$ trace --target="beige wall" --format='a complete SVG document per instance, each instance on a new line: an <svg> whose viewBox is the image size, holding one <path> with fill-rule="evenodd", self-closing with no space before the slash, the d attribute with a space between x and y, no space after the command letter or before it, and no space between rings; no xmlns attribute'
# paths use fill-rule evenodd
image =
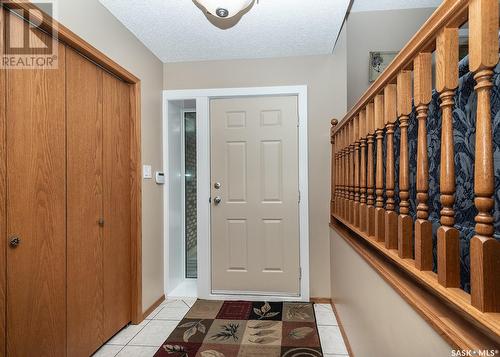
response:
<svg viewBox="0 0 500 357"><path fill-rule="evenodd" d="M332 291L331 295L349 340L353 353L357 357L417 357L424 356L449 357L452 349L444 339L389 285L337 233L331 228L330 232L331 242L331 259Z"/></svg>
<svg viewBox="0 0 500 357"><path fill-rule="evenodd" d="M346 61L345 34L342 35L333 55L250 60L239 60L181 63L165 63L164 74L164 89L189 89L235 87L249 87L295 85L308 85L309 155L309 192L311 280L311 297L330 297L330 289L329 230L328 226L329 216L330 174L329 160L330 154L329 123L331 118L343 115L346 110Z"/></svg>
<svg viewBox="0 0 500 357"><path fill-rule="evenodd" d="M142 157L143 163L151 164L155 170L161 169L162 165L161 142L161 98L163 65L145 46L96 0L58 0L56 4L56 16L59 21L85 40L141 79L142 97ZM162 189L151 180L143 181L143 243L142 247L143 255L143 308L147 310L163 293L163 274Z"/></svg>
<svg viewBox="0 0 500 357"><path fill-rule="evenodd" d="M354 105L369 86L368 75L369 51L399 51L418 30L434 11L436 9L430 8L423 9L394 10L388 11L360 12L351 13L348 18L346 23L347 29L347 57L348 59L347 68L348 79L347 86L348 109Z"/></svg>

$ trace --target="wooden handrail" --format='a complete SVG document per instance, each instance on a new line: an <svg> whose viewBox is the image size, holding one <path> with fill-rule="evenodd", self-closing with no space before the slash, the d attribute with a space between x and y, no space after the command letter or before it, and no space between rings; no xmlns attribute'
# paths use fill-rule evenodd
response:
<svg viewBox="0 0 500 357"><path fill-rule="evenodd" d="M495 171L493 159L493 133L490 100L494 67L498 65L499 0L445 0L340 123L335 122L331 129L332 151L332 181L332 199L339 200L331 205L332 222L340 222L388 258L403 271L476 325L481 330L500 344L500 243L494 236L494 196ZM455 153L453 131L454 96L459 83L458 27L469 21L469 66L476 82L477 107L475 129L474 202L478 212L475 218L475 235L470 242L470 294L460 288L460 234L455 225ZM428 145L427 125L430 104L433 100L432 73L432 54L436 54L436 91L440 98L441 123L439 181L440 220L429 216L429 183ZM395 171L396 164L394 134L399 125L401 135L398 178ZM408 138L410 124L418 127L416 152L410 152ZM416 220L410 215L410 188L417 191ZM410 155L416 156L415 187L410 187ZM439 224L437 231L437 260L433 255L433 231L430 219ZM398 208L395 199L398 193L400 200ZM400 192L395 192L397 178Z"/></svg>

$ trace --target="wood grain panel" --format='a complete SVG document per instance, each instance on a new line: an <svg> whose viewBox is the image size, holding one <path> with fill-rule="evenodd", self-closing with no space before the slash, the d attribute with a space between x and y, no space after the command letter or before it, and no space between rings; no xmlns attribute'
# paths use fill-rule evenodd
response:
<svg viewBox="0 0 500 357"><path fill-rule="evenodd" d="M5 118L6 110L5 102L6 98L6 91L5 70L0 68L0 355L6 355L6 323L5 319L6 313L6 248L7 235L6 226L6 164L6 122ZM0 26L0 55L4 54L4 26ZM4 19L5 13L3 9L0 9L0 24L4 24Z"/></svg>
<svg viewBox="0 0 500 357"><path fill-rule="evenodd" d="M143 319L142 296L142 172L141 149L141 85L138 80L131 86L130 97L130 159L131 163L130 180L131 188L130 192L131 208L131 232L132 236L131 243L131 267L132 297L131 307L132 311L132 322L136 324L140 323Z"/></svg>
<svg viewBox="0 0 500 357"><path fill-rule="evenodd" d="M130 195L131 203L131 229L133 236L131 244L132 256L131 260L132 280L132 319L134 323L139 323L143 320L142 297L142 243L142 217L141 188L142 184L141 177L142 170L141 163L141 80L129 72L105 55L84 41L80 37L58 22L45 16L41 16L41 12L27 12L31 9L38 9L37 5L29 2L11 1L1 3L6 8L16 7L25 10L22 15L26 16L31 15L30 20L35 23L39 23L41 28L49 33L56 32L60 41L68 45L85 56L131 85L130 95L130 120L131 130L130 134L131 144L130 150L131 170L130 174L131 188Z"/></svg>
<svg viewBox="0 0 500 357"><path fill-rule="evenodd" d="M103 130L104 183L103 187L104 193L104 286L104 340L108 339L123 327L131 321L131 269L130 265L131 253L131 240L130 163L130 86L109 74L103 73Z"/></svg>
<svg viewBox="0 0 500 357"><path fill-rule="evenodd" d="M68 283L67 287L68 305L68 357L89 356L104 342L103 322L103 233L97 221L103 217L103 180L102 163L103 159L102 136L103 127L102 120L102 70L74 51L67 49L67 141L68 209L67 213L68 235L67 253L68 257Z"/></svg>
<svg viewBox="0 0 500 357"><path fill-rule="evenodd" d="M65 120L65 47L59 44L59 68L50 70L11 69L6 72L7 165L8 169L7 180L7 235L20 237L22 243L16 248L7 248L7 355L11 357L22 356L66 356L66 239ZM17 17L11 16L12 36L21 36L29 31L27 24ZM31 37L37 31L32 28ZM46 35L37 33L41 38Z"/></svg>

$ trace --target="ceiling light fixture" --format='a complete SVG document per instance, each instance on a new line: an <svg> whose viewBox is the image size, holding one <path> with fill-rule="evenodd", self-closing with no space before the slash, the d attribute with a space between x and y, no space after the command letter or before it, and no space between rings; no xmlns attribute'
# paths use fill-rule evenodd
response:
<svg viewBox="0 0 500 357"><path fill-rule="evenodd" d="M219 18L230 18L236 15L247 8L252 4L254 0L194 0L199 4L209 13Z"/></svg>

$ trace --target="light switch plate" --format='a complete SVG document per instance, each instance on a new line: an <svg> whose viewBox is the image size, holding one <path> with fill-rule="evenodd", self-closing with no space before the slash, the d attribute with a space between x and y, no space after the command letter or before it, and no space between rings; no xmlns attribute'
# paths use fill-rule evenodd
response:
<svg viewBox="0 0 500 357"><path fill-rule="evenodd" d="M150 165L143 165L143 178L146 179L152 179L152 166Z"/></svg>

